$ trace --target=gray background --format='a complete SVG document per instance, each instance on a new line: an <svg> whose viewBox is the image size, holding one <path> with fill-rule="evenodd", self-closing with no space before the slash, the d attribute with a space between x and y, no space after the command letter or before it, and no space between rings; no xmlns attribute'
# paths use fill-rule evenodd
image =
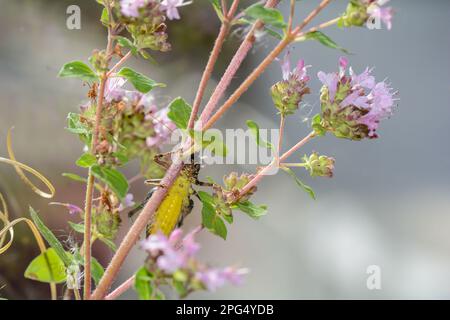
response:
<svg viewBox="0 0 450 320"><path fill-rule="evenodd" d="M264 180L254 202L269 204L269 214L257 222L239 214L226 242L208 234L200 235L204 259L220 265L234 263L251 268L245 285L240 288L227 287L213 294L196 294L192 298L262 298L266 299L327 298L450 298L450 197L449 99L450 43L448 38L450 1L397 0L391 3L396 12L392 31L359 29L343 30L331 28L325 32L353 54L348 59L356 71L372 65L377 79L387 78L398 91L398 105L392 118L382 123L377 141L349 142L328 136L310 144L301 153L316 150L337 159L334 179L309 179L302 171L298 172L316 191L318 200L314 201L295 187L294 182L282 174ZM76 59L87 59L93 47L104 47L103 31L97 24L98 7L87 1L50 1L0 0L0 151L4 156L7 127L15 126L14 145L19 159L40 169L54 181L58 189L57 201L83 202L80 186L59 178L62 172L81 172L72 164L81 152L82 145L64 130L66 113L76 110L86 90L76 81L59 81L55 76L62 63ZM189 45L189 39L199 36L208 48L217 27L203 0L197 0L194 7L182 9L182 16L192 24L183 31L173 23L173 30L177 30L174 51L166 57L161 57L159 67L135 60L134 65L153 78L171 85L160 95L162 100L180 95L192 101L208 50ZM265 128L276 128L277 122L268 89L280 76L279 65L275 63L219 124L224 128L242 128L246 119L253 119ZM66 213L48 207L21 184L11 168L1 166L0 171L0 188L7 196L14 215L23 215L29 203L42 211L48 221L64 239ZM340 52L325 48L317 43L309 42L296 45L293 56L310 64L312 94L305 99L317 112L319 83L315 75L320 70L335 71ZM30 281L16 282L26 264L15 263L14 253L0 258L0 286L7 284L3 292L10 297L47 297L47 290ZM291 145L310 131L300 114L289 119L286 145ZM68 4L80 4L83 16L82 30L70 31L65 28L65 9ZM268 40L259 44L236 79L236 84L260 61L274 43ZM366 287L366 268L370 265L380 265L382 274L382 290L369 291ZM336 1L314 21L321 22L334 17L345 8L345 1ZM136 250L121 274L121 280L130 275L142 262L143 254ZM217 177L228 171L243 169L231 166L219 166L205 169L207 174ZM297 18L305 16L319 1L300 1ZM216 75L216 79L231 55L233 45L231 41ZM94 249L105 263L111 256L102 247ZM199 220L197 213L186 222L193 227ZM146 190L136 185L134 192L142 197ZM15 245L16 250L27 242L23 240ZM23 237L32 241L24 230ZM286 2L280 7L286 12Z"/></svg>

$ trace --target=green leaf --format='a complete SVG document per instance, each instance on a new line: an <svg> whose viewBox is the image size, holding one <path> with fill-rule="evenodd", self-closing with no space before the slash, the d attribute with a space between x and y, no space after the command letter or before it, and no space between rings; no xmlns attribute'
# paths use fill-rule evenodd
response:
<svg viewBox="0 0 450 320"><path fill-rule="evenodd" d="M109 239L104 237L100 237L99 240L105 244L114 252L117 250L117 246L116 245L113 241Z"/></svg>
<svg viewBox="0 0 450 320"><path fill-rule="evenodd" d="M85 228L84 224L81 223L79 224L69 221L68 222L69 226L75 231L79 233L80 233L84 234L85 230L83 229Z"/></svg>
<svg viewBox="0 0 450 320"><path fill-rule="evenodd" d="M267 206L265 205L256 205L249 201L245 201L243 202L238 202L236 205L239 209L240 210L248 215L252 218L257 219L267 214Z"/></svg>
<svg viewBox="0 0 450 320"><path fill-rule="evenodd" d="M259 127L257 123L252 120L247 120L247 122L246 123L250 131L254 137L258 146L260 146L264 147L268 149L275 150L274 145L260 138L260 136Z"/></svg>
<svg viewBox="0 0 450 320"><path fill-rule="evenodd" d="M153 286L152 282L153 278L151 273L144 267L141 267L136 273L135 275L134 288L137 293L140 300L151 300L153 295Z"/></svg>
<svg viewBox="0 0 450 320"><path fill-rule="evenodd" d="M178 127L176 128L183 129L181 130L187 129L192 109L192 108L183 98L179 97L171 102L169 106L169 111L167 115L170 120Z"/></svg>
<svg viewBox="0 0 450 320"><path fill-rule="evenodd" d="M31 279L37 281L48 283L63 283L66 279L66 275L64 262L60 258L56 252L54 248L49 248L31 261L24 274L25 278Z"/></svg>
<svg viewBox="0 0 450 320"><path fill-rule="evenodd" d="M84 63L80 61L73 61L64 65L57 76L64 78L78 78L84 81L89 82L95 82L99 80L98 76L96 74L89 66Z"/></svg>
<svg viewBox="0 0 450 320"><path fill-rule="evenodd" d="M116 38L118 44L122 47L130 49L130 50L134 56L135 55L138 53L138 49L136 45L134 45L132 41L126 37L118 36Z"/></svg>
<svg viewBox="0 0 450 320"><path fill-rule="evenodd" d="M72 263L70 259L66 253L62 245L56 237L46 225L43 222L38 215L34 209L30 206L29 209L31 217L34 223L44 238L55 251L56 253L66 266L68 266Z"/></svg>
<svg viewBox="0 0 450 320"><path fill-rule="evenodd" d="M214 198L209 194L199 190L198 195L203 205L202 212L202 223L208 230L226 240L227 234L227 229L225 224L221 217L217 213L215 209Z"/></svg>
<svg viewBox="0 0 450 320"><path fill-rule="evenodd" d="M76 165L80 167L87 168L88 168L96 164L97 164L97 160L95 156L90 153L85 153L76 161Z"/></svg>
<svg viewBox="0 0 450 320"><path fill-rule="evenodd" d="M213 229L215 234L226 240L227 236L227 228L224 222L221 218L217 216L215 220L214 219L214 224Z"/></svg>
<svg viewBox="0 0 450 320"><path fill-rule="evenodd" d="M326 128L323 127L322 122L322 118L320 114L316 114L312 119L312 127L315 133L319 136L324 136L326 133Z"/></svg>
<svg viewBox="0 0 450 320"><path fill-rule="evenodd" d="M102 265L93 257L91 257L91 273L92 279L93 279L96 286L98 285L104 273L104 269Z"/></svg>
<svg viewBox="0 0 450 320"><path fill-rule="evenodd" d="M165 87L165 84L155 82L155 81L134 70L130 68L122 68L118 73L117 75L125 78L130 81L137 90L142 93L147 93L156 87Z"/></svg>
<svg viewBox="0 0 450 320"><path fill-rule="evenodd" d="M305 190L314 200L316 199L315 194L312 188L303 183L296 175L294 171L289 168L285 167L282 167L282 170L286 172L288 174L294 179L298 186Z"/></svg>
<svg viewBox="0 0 450 320"><path fill-rule="evenodd" d="M258 19L262 21L266 24L279 28L285 28L287 25L282 14L279 10L271 8L267 8L262 4L258 3L248 7L245 11L247 16L252 17L250 18Z"/></svg>
<svg viewBox="0 0 450 320"><path fill-rule="evenodd" d="M104 26L108 27L109 25L109 16L108 11L105 7L102 11L101 17L100 20Z"/></svg>
<svg viewBox="0 0 450 320"><path fill-rule="evenodd" d="M119 171L115 169L101 166L95 165L91 167L93 175L98 179L102 181L108 185L116 194L121 200L125 197L128 191L129 187L128 182L125 176Z"/></svg>
<svg viewBox="0 0 450 320"><path fill-rule="evenodd" d="M62 176L70 179L74 181L83 183L87 182L87 179L75 174L71 173L63 173Z"/></svg>
<svg viewBox="0 0 450 320"><path fill-rule="evenodd" d="M297 39L297 41L308 40L316 40L318 41L325 46L329 47L330 48L339 50L349 55L349 51L344 48L340 46L336 43L330 38L323 33L319 31L314 31L308 33L304 36Z"/></svg>
<svg viewBox="0 0 450 320"><path fill-rule="evenodd" d="M223 12L221 5L220 0L209 0L209 1L213 7L213 8L215 11L220 20L223 21Z"/></svg>

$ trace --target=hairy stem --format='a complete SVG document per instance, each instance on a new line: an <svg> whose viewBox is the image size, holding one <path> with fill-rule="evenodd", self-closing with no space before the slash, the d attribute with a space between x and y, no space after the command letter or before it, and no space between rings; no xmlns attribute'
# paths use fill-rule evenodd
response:
<svg viewBox="0 0 450 320"><path fill-rule="evenodd" d="M135 278L134 274L133 276L132 276L124 282L118 287L105 297L105 300L114 300L121 296L123 294L133 286Z"/></svg>
<svg viewBox="0 0 450 320"><path fill-rule="evenodd" d="M255 177L246 184L244 188L242 188L240 194L235 199L239 199L260 182L268 173L279 165L276 160L271 163L271 164L265 167L258 172ZM316 136L316 132L312 132L301 140L299 142L286 152L279 158L279 163L285 160L296 151L299 149Z"/></svg>
<svg viewBox="0 0 450 320"><path fill-rule="evenodd" d="M254 82L288 45L293 42L304 27L328 5L333 0L323 0L302 22L300 25L295 28L292 32L288 33L285 37L272 51L263 61L247 78L235 92L230 97L206 123L202 129L205 130L211 127L229 108L233 106L236 102L248 89Z"/></svg>
<svg viewBox="0 0 450 320"><path fill-rule="evenodd" d="M206 130L216 123L229 108L233 106L236 102L248 89L254 82L265 70L281 53L293 40L293 36L287 36L277 45L263 61L246 79L239 87L229 98L218 110L205 124L202 129Z"/></svg>
<svg viewBox="0 0 450 320"><path fill-rule="evenodd" d="M92 204L95 179L91 169L90 168L87 181L84 218L85 225L83 246L84 244L84 299L87 300L90 298L91 290L91 245L92 223ZM105 89L108 78L107 72L104 73L101 78L96 109L95 123L91 146L91 151L95 156L99 137ZM111 28L108 28L108 41L106 51L109 57L113 50L113 40Z"/></svg>
<svg viewBox="0 0 450 320"><path fill-rule="evenodd" d="M173 163L167 171L165 176L161 182L162 187L158 188L151 198L147 203L140 214L125 236L105 272L98 286L91 296L91 299L96 300L100 300L104 298L121 267L129 252L138 240L140 235L144 230L146 226L165 197L168 191L178 176L183 166L183 163Z"/></svg>
<svg viewBox="0 0 450 320"><path fill-rule="evenodd" d="M225 16L223 21L217 38L202 76L196 95L193 105L192 112L189 121L188 128L191 129L194 127L195 120L197 116L200 106L202 100L208 83L211 77L213 70L221 51L226 38L228 36L231 26L230 22L233 18L236 11L238 7L240 0L234 0L230 9L228 12L224 13ZM222 4L224 11L225 9L225 4Z"/></svg>
<svg viewBox="0 0 450 320"><path fill-rule="evenodd" d="M217 85L200 117L199 122L200 129L205 124L225 93L236 73L242 64L242 63L247 56L256 40L255 36L255 32L265 26L259 19L252 27L233 57L221 79ZM269 8L273 8L278 4L280 0L268 0L265 6Z"/></svg>
<svg viewBox="0 0 450 320"><path fill-rule="evenodd" d="M130 50L126 55L121 58L110 70L107 74L107 76L108 78L113 75L114 72L121 66L132 56L132 52Z"/></svg>

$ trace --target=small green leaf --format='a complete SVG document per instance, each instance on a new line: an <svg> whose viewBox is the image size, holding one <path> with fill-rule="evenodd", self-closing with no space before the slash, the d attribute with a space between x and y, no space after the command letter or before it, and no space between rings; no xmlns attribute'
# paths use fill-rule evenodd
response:
<svg viewBox="0 0 450 320"><path fill-rule="evenodd" d="M137 46L135 46L131 40L125 37L119 36L117 36L116 39L118 44L122 47L130 49L130 50L134 56L135 55L138 53L138 49Z"/></svg>
<svg viewBox="0 0 450 320"><path fill-rule="evenodd" d="M260 146L264 147L268 149L275 150L274 145L260 138L260 133L258 124L252 120L247 120L247 122L246 123L250 131L254 137L258 146Z"/></svg>
<svg viewBox="0 0 450 320"><path fill-rule="evenodd" d="M135 275L134 288L137 293L140 300L151 300L153 295L153 286L152 282L153 278L151 273L144 267L141 267L136 273Z"/></svg>
<svg viewBox="0 0 450 320"><path fill-rule="evenodd" d="M248 7L245 11L246 15L254 19L258 19L262 21L266 24L279 28L285 28L287 25L284 19L282 14L279 10L271 8L267 8L262 4L258 3Z"/></svg>
<svg viewBox="0 0 450 320"><path fill-rule="evenodd" d="M87 168L88 168L96 164L97 164L97 160L95 156L90 153L85 153L76 161L76 165L80 167Z"/></svg>
<svg viewBox="0 0 450 320"><path fill-rule="evenodd" d="M213 8L215 11L220 20L223 21L223 12L221 5L220 0L209 0L209 1L213 7Z"/></svg>
<svg viewBox="0 0 450 320"><path fill-rule="evenodd" d="M109 16L108 11L105 7L102 11L101 19L100 20L104 26L108 27L109 25Z"/></svg>
<svg viewBox="0 0 450 320"><path fill-rule="evenodd" d="M78 78L84 81L89 82L95 82L99 80L98 76L94 72L89 66L84 63L80 61L73 61L64 65L57 76L64 78Z"/></svg>
<svg viewBox="0 0 450 320"><path fill-rule="evenodd" d="M267 214L267 206L265 205L256 205L249 201L245 201L243 202L238 202L236 205L239 209L240 210L248 215L252 218L257 219Z"/></svg>
<svg viewBox="0 0 450 320"><path fill-rule="evenodd" d="M62 245L56 237L44 223L34 209L30 205L29 209L31 217L34 223L44 238L55 251L56 253L66 266L70 266L71 262Z"/></svg>
<svg viewBox="0 0 450 320"><path fill-rule="evenodd" d="M102 265L93 257L91 257L91 273L92 279L93 279L96 286L98 285L104 273L104 269Z"/></svg>
<svg viewBox="0 0 450 320"><path fill-rule="evenodd" d="M116 194L121 200L125 197L128 191L129 187L128 182L125 176L119 171L115 169L101 166L97 165L93 165L91 169L94 176L108 185Z"/></svg>
<svg viewBox="0 0 450 320"><path fill-rule="evenodd" d="M105 244L114 252L117 250L117 247L115 243L111 240L104 237L100 237L99 240Z"/></svg>
<svg viewBox="0 0 450 320"><path fill-rule="evenodd" d="M48 283L63 283L66 279L66 275L64 262L60 258L56 252L54 248L49 248L44 252L31 261L24 274L25 278L31 279L37 281Z"/></svg>
<svg viewBox="0 0 450 320"><path fill-rule="evenodd" d="M87 179L75 174L71 173L63 173L62 176L70 179L74 181L83 183L87 182Z"/></svg>
<svg viewBox="0 0 450 320"><path fill-rule="evenodd" d="M226 240L227 236L227 228L223 220L218 215L214 221L214 224L213 229L215 234Z"/></svg>
<svg viewBox="0 0 450 320"><path fill-rule="evenodd" d="M349 55L349 51L344 48L340 46L336 43L330 38L323 33L319 31L312 31L314 32L309 32L304 36L297 39L297 41L310 40L316 40L318 41L325 46L329 47L330 48L339 50Z"/></svg>
<svg viewBox="0 0 450 320"><path fill-rule="evenodd" d="M316 114L312 119L312 123L311 124L314 131L316 135L320 136L324 136L326 133L326 128L323 127L322 122L322 118L320 114Z"/></svg>
<svg viewBox="0 0 450 320"><path fill-rule="evenodd" d="M227 230L226 226L221 217L217 213L215 209L215 205L214 198L209 194L199 190L198 195L203 205L202 212L202 223L208 230L221 237L225 240L227 236Z"/></svg>
<svg viewBox="0 0 450 320"><path fill-rule="evenodd" d="M170 120L178 127L176 128L183 129L181 130L187 129L192 109L192 108L183 98L179 97L171 102L169 106L169 111L167 115Z"/></svg>
<svg viewBox="0 0 450 320"><path fill-rule="evenodd" d="M124 68L119 71L117 75L125 78L130 81L137 90L142 93L147 93L156 87L165 87L165 84L155 82L155 81L134 70L130 68Z"/></svg>
<svg viewBox="0 0 450 320"><path fill-rule="evenodd" d="M70 221L68 223L71 228L75 231L79 233L80 233L84 234L85 230L84 229L84 224L80 223L81 224L74 223Z"/></svg>
<svg viewBox="0 0 450 320"><path fill-rule="evenodd" d="M288 174L294 179L298 186L305 190L314 200L316 199L315 194L312 188L303 183L296 175L294 171L289 168L285 167L282 167L282 170L286 172Z"/></svg>

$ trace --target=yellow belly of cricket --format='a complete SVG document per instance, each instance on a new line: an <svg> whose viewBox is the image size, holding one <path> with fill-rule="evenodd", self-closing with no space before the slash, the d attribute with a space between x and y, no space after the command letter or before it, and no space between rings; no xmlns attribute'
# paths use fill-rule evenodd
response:
<svg viewBox="0 0 450 320"><path fill-rule="evenodd" d="M148 234L153 234L159 231L168 236L174 229L181 217L184 207L189 204L190 186L190 180L182 174L181 176L177 178L169 190L168 193L162 202L159 208L156 212L153 222L148 229Z"/></svg>

